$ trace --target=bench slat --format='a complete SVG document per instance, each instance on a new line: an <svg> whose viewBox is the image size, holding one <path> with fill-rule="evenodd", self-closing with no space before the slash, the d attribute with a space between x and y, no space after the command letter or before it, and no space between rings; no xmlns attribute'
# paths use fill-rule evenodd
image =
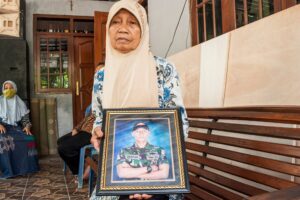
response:
<svg viewBox="0 0 300 200"><path fill-rule="evenodd" d="M191 111L198 111L196 112L203 111L208 111L210 112L217 111L220 113L222 113L228 111L232 112L233 111L239 111L239 112L243 111L261 113L300 113L300 106L271 106L266 105L262 106L243 106L225 107L206 108L187 108L187 112L189 113Z"/></svg>
<svg viewBox="0 0 300 200"><path fill-rule="evenodd" d="M193 108L187 109L187 113L189 118L196 118L227 119L233 119L244 120L259 121L274 122L291 123L295 123L300 124L300 107L286 107L278 108L280 107L272 108L256 108L252 107L244 108L246 107L240 108L236 107L234 108Z"/></svg>
<svg viewBox="0 0 300 200"><path fill-rule="evenodd" d="M196 127L201 128L212 129L222 131L241 133L244 133L254 135L267 136L279 138L294 139L300 140L300 128L296 128L274 127L269 126L249 125L231 123L217 122L198 121L190 120L189 123L190 123L190 127Z"/></svg>
<svg viewBox="0 0 300 200"><path fill-rule="evenodd" d="M254 196L254 195L266 193L267 191L248 185L226 177L203 169L195 166L189 165L188 166L189 171L195 174L211 181L227 187L234 190L239 192L240 193L250 196Z"/></svg>
<svg viewBox="0 0 300 200"><path fill-rule="evenodd" d="M222 188L218 186L203 180L190 175L189 178L190 182L193 184L194 184L208 192L212 193L212 194L224 199L232 200L236 200L244 198L243 197L239 195Z"/></svg>
<svg viewBox="0 0 300 200"><path fill-rule="evenodd" d="M196 185L191 185L190 187L191 193L200 198L206 200L221 200L221 198L219 198L213 195L202 189L195 186Z"/></svg>
<svg viewBox="0 0 300 200"><path fill-rule="evenodd" d="M231 137L222 136L218 135L211 135L205 134L198 132L190 131L189 134L189 138L191 138L206 141L229 145L239 147L255 150L286 156L300 158L300 147L292 146L288 145L271 143L267 142L258 141L247 139L243 139Z"/></svg>
<svg viewBox="0 0 300 200"><path fill-rule="evenodd" d="M191 193L187 194L184 195L184 200L205 200L199 197L197 197Z"/></svg>
<svg viewBox="0 0 300 200"><path fill-rule="evenodd" d="M297 185L296 183L286 180L257 172L246 169L217 161L212 159L202 157L202 156L195 155L189 152L187 152L187 159L197 163L205 165L218 170L221 171L226 172L233 175L259 183L278 189L280 189L290 187Z"/></svg>
<svg viewBox="0 0 300 200"><path fill-rule="evenodd" d="M256 156L251 155L237 152L219 148L215 147L206 146L189 142L186 142L186 148L189 149L196 151L202 152L213 155L244 163L256 166L275 171L291 175L298 176L300 177L300 166L298 165L288 163L267 158Z"/></svg>

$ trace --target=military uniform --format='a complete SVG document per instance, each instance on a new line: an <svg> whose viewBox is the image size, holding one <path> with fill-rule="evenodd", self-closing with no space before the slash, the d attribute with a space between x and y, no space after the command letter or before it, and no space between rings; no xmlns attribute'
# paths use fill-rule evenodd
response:
<svg viewBox="0 0 300 200"><path fill-rule="evenodd" d="M138 148L135 144L130 147L124 148L122 149L118 155L117 160L117 164L121 164L125 162L128 163L131 167L135 168L146 167L154 165L169 164L168 160L167 159L165 150L163 148L156 146L147 143L145 147L143 148Z"/></svg>

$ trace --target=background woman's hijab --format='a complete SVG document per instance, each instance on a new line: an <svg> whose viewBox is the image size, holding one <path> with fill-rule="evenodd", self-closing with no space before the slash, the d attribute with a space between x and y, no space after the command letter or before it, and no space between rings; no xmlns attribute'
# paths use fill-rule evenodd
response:
<svg viewBox="0 0 300 200"><path fill-rule="evenodd" d="M131 0L121 0L113 5L110 9L106 26L106 49L105 72L103 94L103 107L106 108L151 107L158 107L158 88L156 67L154 58L149 48L149 29L145 10L137 1ZM141 39L137 49L125 54L119 52L112 48L109 33L109 28L112 18L122 9L126 9L136 17L139 22L141 30Z"/></svg>
<svg viewBox="0 0 300 200"><path fill-rule="evenodd" d="M29 111L26 106L24 102L22 101L18 95L14 95L12 98L8 99L1 95L0 98L0 117L2 120L2 122L12 125L17 125L17 122L19 122L23 116L29 113ZM17 92L17 87L15 83L12 81L5 81L2 86L2 92L3 94L5 84L8 83L10 83Z"/></svg>

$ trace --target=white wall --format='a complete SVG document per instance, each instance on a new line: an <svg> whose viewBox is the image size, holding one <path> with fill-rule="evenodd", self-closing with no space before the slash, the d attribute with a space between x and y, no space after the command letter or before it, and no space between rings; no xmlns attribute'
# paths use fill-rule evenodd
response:
<svg viewBox="0 0 300 200"><path fill-rule="evenodd" d="M185 49L191 46L190 28L189 11L189 0L149 0L148 3L148 11L150 34L150 46L153 53L158 56L165 57L172 55ZM185 1L187 1L184 10L173 44L167 56L166 55L167 50L172 40L173 35L182 10L184 5Z"/></svg>
<svg viewBox="0 0 300 200"><path fill-rule="evenodd" d="M26 39L28 43L29 49L29 61L30 85L31 97L41 97L39 96L48 97L56 97L57 99L58 130L60 136L70 132L73 126L72 99L72 94L35 94L34 85L35 78L34 75L35 74L33 61L34 57L33 52L33 14L45 14L66 15L89 16L93 16L95 11L100 11L107 12L113 3L114 2L107 2L87 0L73 0L73 10L70 9L70 0L26 0Z"/></svg>

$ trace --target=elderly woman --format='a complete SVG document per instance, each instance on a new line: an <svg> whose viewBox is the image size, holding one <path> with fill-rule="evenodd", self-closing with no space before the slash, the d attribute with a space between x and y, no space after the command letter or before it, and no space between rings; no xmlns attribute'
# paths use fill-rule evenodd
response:
<svg viewBox="0 0 300 200"><path fill-rule="evenodd" d="M6 178L13 177L19 175L23 175L35 172L39 170L37 155L37 152L35 146L34 138L31 134L30 130L31 124L29 118L29 111L24 103L17 94L17 88L15 83L11 81L5 81L3 84L2 91L3 95L0 96L0 178Z"/></svg>
<svg viewBox="0 0 300 200"><path fill-rule="evenodd" d="M187 136L188 123L179 86L179 78L174 66L164 59L152 55L149 48L149 31L146 13L143 7L134 0L121 0L113 5L109 13L106 28L107 28L105 69L101 69L95 74L92 103L92 108L96 117L93 134L90 142L99 150L99 144L98 139L104 135L101 130L102 122L102 108L128 108L132 107L165 108L180 107L185 136ZM133 194L128 196L114 197L95 197L95 191L90 199L178 199L182 199L183 195L159 195Z"/></svg>

